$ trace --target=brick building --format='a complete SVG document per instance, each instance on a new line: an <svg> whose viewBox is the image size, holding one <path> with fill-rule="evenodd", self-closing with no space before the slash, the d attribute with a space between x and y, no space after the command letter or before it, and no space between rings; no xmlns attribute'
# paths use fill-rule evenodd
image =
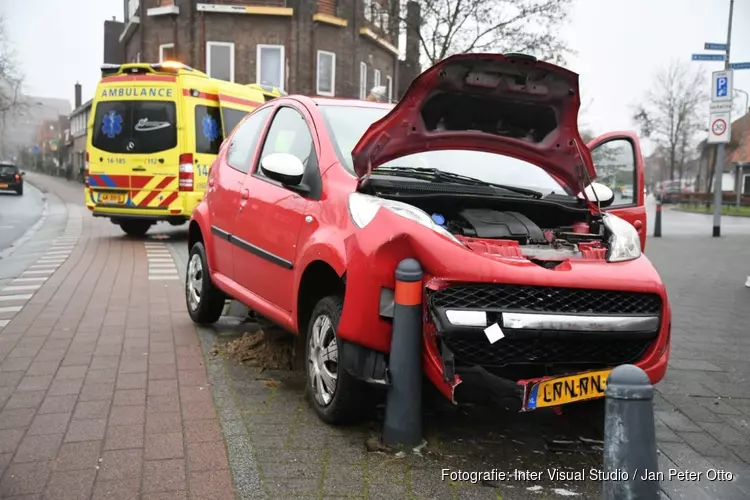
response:
<svg viewBox="0 0 750 500"><path fill-rule="evenodd" d="M84 168L87 137L87 126L92 105L92 100L82 103L82 87L78 82L75 86L75 108L69 117L70 127L70 131L68 157L68 161L71 166L74 175L80 172Z"/></svg>
<svg viewBox="0 0 750 500"><path fill-rule="evenodd" d="M418 73L418 44L407 41L407 62L399 60L398 41L400 0L123 0L125 20L121 28L116 24L105 25L105 40L110 40L108 51L113 62L153 62L177 60L215 77L242 83L262 83L278 87L290 93L363 98L374 85L385 85L393 97ZM113 30L120 30L119 41L121 50L111 44ZM412 16L416 8L410 5L408 10ZM398 75L401 68L406 74Z"/></svg>

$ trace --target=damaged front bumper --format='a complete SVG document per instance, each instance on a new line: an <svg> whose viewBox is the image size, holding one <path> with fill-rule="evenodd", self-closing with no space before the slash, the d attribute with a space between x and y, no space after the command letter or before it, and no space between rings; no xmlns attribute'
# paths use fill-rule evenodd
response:
<svg viewBox="0 0 750 500"><path fill-rule="evenodd" d="M388 386L387 371L396 265L405 258L417 258L425 272L423 310L423 371L440 392L453 403L487 397L520 399L525 410L535 384L559 376L612 368L625 362L642 367L654 384L664 377L669 351L670 311L665 290L656 271L645 256L632 261L613 264L600 261L577 261L570 259L550 270L523 258L489 258L454 243L421 226L410 224L408 233L393 231L402 225L400 217L383 210L365 229L358 231L346 241L346 294L338 331L342 344L343 368L372 383ZM483 330L496 323L505 337L491 344Z"/></svg>

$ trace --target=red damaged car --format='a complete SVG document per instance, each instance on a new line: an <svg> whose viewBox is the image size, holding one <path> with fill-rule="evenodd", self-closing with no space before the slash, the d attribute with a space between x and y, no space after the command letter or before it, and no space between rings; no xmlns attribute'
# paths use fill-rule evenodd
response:
<svg viewBox="0 0 750 500"><path fill-rule="evenodd" d="M306 336L307 382L312 405L324 422L337 423L359 417L373 399L370 387L387 385L396 265L405 258L417 258L423 269L423 365L426 376L445 397L457 403L492 396L518 395L523 411L601 398L609 369L630 362L644 369L654 384L664 377L669 353L670 311L664 284L643 251L646 232L643 186L643 159L634 133L610 133L584 146L577 127L580 100L577 74L524 55L470 54L448 57L419 76L396 106L352 100L290 96L274 99L245 118L226 141L210 172L206 198L194 212L190 225L186 296L190 317L199 324L217 321L228 296L289 331ZM632 178L634 198L622 199L594 178Z"/></svg>

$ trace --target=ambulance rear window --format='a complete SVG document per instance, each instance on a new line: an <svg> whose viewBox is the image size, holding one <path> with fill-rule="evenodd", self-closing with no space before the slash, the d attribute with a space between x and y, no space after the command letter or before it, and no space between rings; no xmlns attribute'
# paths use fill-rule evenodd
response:
<svg viewBox="0 0 750 500"><path fill-rule="evenodd" d="M92 143L94 147L110 153L123 154L150 154L168 150L177 147L176 107L174 102L166 101L102 101L97 104L96 108Z"/></svg>

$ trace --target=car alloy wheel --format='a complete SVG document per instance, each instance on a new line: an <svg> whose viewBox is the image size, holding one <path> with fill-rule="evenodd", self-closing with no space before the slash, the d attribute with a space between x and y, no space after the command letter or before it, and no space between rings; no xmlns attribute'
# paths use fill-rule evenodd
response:
<svg viewBox="0 0 750 500"><path fill-rule="evenodd" d="M188 289L188 303L191 310L195 311L199 308L201 300L201 295L203 284L203 276L204 276L200 254L194 253L191 258L188 267L187 285Z"/></svg>
<svg viewBox="0 0 750 500"><path fill-rule="evenodd" d="M319 406L326 406L330 404L335 394L338 376L338 347L332 321L328 315L320 315L315 319L309 340L308 361L309 379L314 396Z"/></svg>

